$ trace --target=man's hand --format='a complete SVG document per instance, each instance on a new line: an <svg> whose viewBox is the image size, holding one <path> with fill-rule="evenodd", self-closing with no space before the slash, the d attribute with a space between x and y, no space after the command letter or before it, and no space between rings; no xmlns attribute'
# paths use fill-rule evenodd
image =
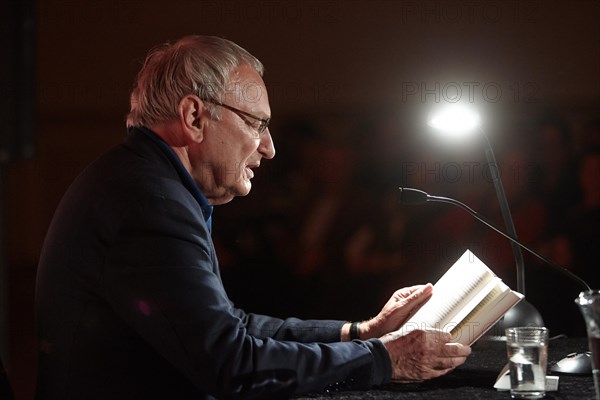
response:
<svg viewBox="0 0 600 400"><path fill-rule="evenodd" d="M471 347L451 342L452 338L451 334L438 330L415 330L403 333L399 331L387 334L381 338L389 353L392 365L392 380L401 382L418 381L429 379L444 375L465 362L466 358L471 352Z"/></svg>
<svg viewBox="0 0 600 400"><path fill-rule="evenodd" d="M361 323L360 330L360 339L379 338L386 334L397 330L424 304L431 298L433 286L430 284L418 285L397 290L388 301L377 316L368 321Z"/></svg>

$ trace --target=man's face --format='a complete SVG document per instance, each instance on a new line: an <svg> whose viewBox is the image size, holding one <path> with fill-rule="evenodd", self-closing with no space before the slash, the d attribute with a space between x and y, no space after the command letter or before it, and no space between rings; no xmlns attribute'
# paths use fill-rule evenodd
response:
<svg viewBox="0 0 600 400"><path fill-rule="evenodd" d="M236 196L245 196L250 192L254 169L259 166L263 158L270 159L274 157L275 151L272 139L268 128L260 135L257 130L260 122L250 117L239 115L226 107L216 106L221 117L219 120L213 119L207 122L203 141L189 149L192 168L192 175L211 204L216 205L231 201ZM232 71L225 95L221 103L263 119L270 118L271 114L266 88L260 75L249 66L240 66Z"/></svg>

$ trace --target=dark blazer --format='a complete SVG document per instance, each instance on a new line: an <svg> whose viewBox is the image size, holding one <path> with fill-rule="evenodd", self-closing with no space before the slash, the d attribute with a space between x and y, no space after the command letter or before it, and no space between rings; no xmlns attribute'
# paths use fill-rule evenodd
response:
<svg viewBox="0 0 600 400"><path fill-rule="evenodd" d="M389 382L391 374L389 356L380 340L339 342L342 321L282 319L247 313L234 307L223 288L215 251L194 183L170 149L149 131L133 129L125 142L109 151L84 170L67 191L56 212L46 238L39 265L36 293L36 310L39 344L39 363L37 399L111 399L129 399L285 398L298 393L320 391L330 387L364 388Z"/></svg>

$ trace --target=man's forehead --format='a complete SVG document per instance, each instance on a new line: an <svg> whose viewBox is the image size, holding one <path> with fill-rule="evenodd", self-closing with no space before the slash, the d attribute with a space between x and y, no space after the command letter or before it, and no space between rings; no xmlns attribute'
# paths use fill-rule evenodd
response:
<svg viewBox="0 0 600 400"><path fill-rule="evenodd" d="M224 95L224 101L232 101L238 104L253 104L256 108L263 104L268 106L268 94L263 80L256 70L249 66L245 65L241 65L233 70L230 74Z"/></svg>

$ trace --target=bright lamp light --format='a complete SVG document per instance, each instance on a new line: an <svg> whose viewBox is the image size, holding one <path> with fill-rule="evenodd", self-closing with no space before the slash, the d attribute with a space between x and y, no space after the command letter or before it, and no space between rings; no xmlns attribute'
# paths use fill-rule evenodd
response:
<svg viewBox="0 0 600 400"><path fill-rule="evenodd" d="M480 117L474 110L464 105L455 104L447 106L434 115L432 119L429 121L428 125L434 128L438 131L450 136L460 138L471 135L480 124Z"/></svg>

